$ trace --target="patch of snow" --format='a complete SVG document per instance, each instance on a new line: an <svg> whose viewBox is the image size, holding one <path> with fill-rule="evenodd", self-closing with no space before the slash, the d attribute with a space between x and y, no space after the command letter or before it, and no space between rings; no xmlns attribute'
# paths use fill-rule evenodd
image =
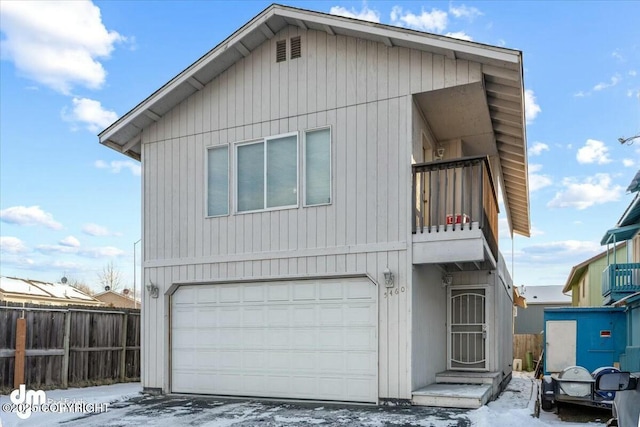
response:
<svg viewBox="0 0 640 427"><path fill-rule="evenodd" d="M296 423L321 424L327 422L323 419L319 419L304 417L285 417L276 415L274 418L275 421L279 423Z"/></svg>
<svg viewBox="0 0 640 427"><path fill-rule="evenodd" d="M142 390L140 383L121 383L112 385L83 388L72 388L64 390L55 390L45 391L47 400L55 402L83 402L96 405L103 404L113 404L126 401L134 397L139 396ZM0 410L0 426L4 427L25 426L31 427L38 426L49 426L75 419L83 416L83 414L70 412L60 413L54 413L34 412L25 420L20 419L15 413L8 413ZM11 403L9 396L2 395L0 398L0 408L5 404Z"/></svg>

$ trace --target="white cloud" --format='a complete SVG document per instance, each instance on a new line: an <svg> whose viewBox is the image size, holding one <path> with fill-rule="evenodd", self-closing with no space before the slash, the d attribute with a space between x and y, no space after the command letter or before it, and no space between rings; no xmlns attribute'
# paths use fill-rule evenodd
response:
<svg viewBox="0 0 640 427"><path fill-rule="evenodd" d="M118 257L124 255L124 251L115 247L108 246L104 247L100 247L83 249L78 251L78 255L86 257L95 258L114 257Z"/></svg>
<svg viewBox="0 0 640 427"><path fill-rule="evenodd" d="M593 88L594 91L600 91L616 85L621 81L621 78L619 74L615 74L617 75L612 76L609 82L603 82L596 84Z"/></svg>
<svg viewBox="0 0 640 427"><path fill-rule="evenodd" d="M65 108L62 112L62 118L73 123L78 122L84 124L89 131L93 132L97 132L107 127L117 120L118 116L114 111L104 109L99 101L86 98L77 98L73 97L73 106L70 112Z"/></svg>
<svg viewBox="0 0 640 427"><path fill-rule="evenodd" d="M0 44L3 58L13 61L18 71L29 78L67 95L76 84L92 89L100 88L105 80L106 72L99 59L108 58L114 48L115 43L127 40L117 32L107 30L102 21L100 9L89 1L66 1L46 2L24 1L5 1L0 8L4 37Z"/></svg>
<svg viewBox="0 0 640 427"><path fill-rule="evenodd" d="M605 144L601 141L590 139L588 139L583 147L578 150L576 156L577 161L582 164L592 164L590 163L603 164L612 162L608 155L608 149Z"/></svg>
<svg viewBox="0 0 640 427"><path fill-rule="evenodd" d="M457 7L450 4L449 9L449 13L456 18L465 18L471 21L477 17L484 14L478 9L474 7L471 7L464 5L457 6Z"/></svg>
<svg viewBox="0 0 640 427"><path fill-rule="evenodd" d="M130 170L133 175L137 176L141 176L141 168L140 164L129 160L119 161L112 161L108 163L102 160L97 160L94 164L96 168L103 169L109 169L113 173L120 173L124 169Z"/></svg>
<svg viewBox="0 0 640 427"><path fill-rule="evenodd" d="M62 224L54 220L52 214L45 212L38 206L24 207L26 206L15 206L0 211L0 219L4 222L13 224L30 226L35 225L42 225L50 229L59 230L63 228Z"/></svg>
<svg viewBox="0 0 640 427"><path fill-rule="evenodd" d="M90 223L89 224L85 224L82 229L82 232L89 235L94 236L108 236L112 234L107 228L96 224Z"/></svg>
<svg viewBox="0 0 640 427"><path fill-rule="evenodd" d="M635 161L632 159L626 158L622 160L624 166L627 167L631 167L635 166Z"/></svg>
<svg viewBox="0 0 640 427"><path fill-rule="evenodd" d="M118 248L110 246L100 247L80 248L62 244L56 245L40 245L36 247L36 251L47 255L56 254L71 254L87 258L118 257L124 255L124 251Z"/></svg>
<svg viewBox="0 0 640 427"><path fill-rule="evenodd" d="M633 77L637 76L637 71L635 70L629 70L628 73L629 76Z"/></svg>
<svg viewBox="0 0 640 427"><path fill-rule="evenodd" d="M588 92L580 91L576 93L575 92L574 97L585 97L590 95L590 93Z"/></svg>
<svg viewBox="0 0 640 427"><path fill-rule="evenodd" d="M528 255L539 256L551 256L555 257L560 256L565 256L569 255L574 256L581 254L594 254L600 252L601 248L598 243L590 241L567 240L565 241L556 241L539 244L523 248L522 251Z"/></svg>
<svg viewBox="0 0 640 427"><path fill-rule="evenodd" d="M532 89L526 89L525 92L525 112L526 120L527 124L531 124L533 121L541 111L541 107L537 104L535 95Z"/></svg>
<svg viewBox="0 0 640 427"><path fill-rule="evenodd" d="M543 231L532 224L530 232L530 237L535 237L540 236L545 234L544 231Z"/></svg>
<svg viewBox="0 0 640 427"><path fill-rule="evenodd" d="M78 239L73 236L67 236L66 238L62 239L59 243L60 245L70 247L76 247L76 248L80 246L80 243Z"/></svg>
<svg viewBox="0 0 640 427"><path fill-rule="evenodd" d="M605 173L599 173L592 177L588 177L582 183L572 178L565 178L563 181L564 191L557 192L555 196L546 206L553 208L574 208L582 210L594 205L607 203L619 200L623 192L623 188L618 185L613 185L610 175Z"/></svg>
<svg viewBox="0 0 640 427"><path fill-rule="evenodd" d="M623 61L624 59L623 55L621 54L619 49L617 49L613 52L612 52L611 56L616 59L620 61Z"/></svg>
<svg viewBox="0 0 640 427"><path fill-rule="evenodd" d="M369 9L365 3L360 11L357 11L353 8L349 10L344 7L340 6L335 6L331 7L329 12L330 14L340 16L368 21L378 23L380 22L380 13L375 10Z"/></svg>
<svg viewBox="0 0 640 427"><path fill-rule="evenodd" d="M417 15L409 11L404 12L400 6L394 6L390 14L391 22L393 25L411 28L423 31L440 32L444 31L446 29L448 18L447 12L435 8L428 12L423 9L419 15Z"/></svg>
<svg viewBox="0 0 640 427"><path fill-rule="evenodd" d="M66 245L59 244L57 245L38 245L36 248L37 251L44 254L74 254L78 252L78 248Z"/></svg>
<svg viewBox="0 0 640 427"><path fill-rule="evenodd" d="M529 146L528 154L531 156L536 156L540 155L543 151L549 151L549 147L547 144L540 142L535 142L530 148Z"/></svg>
<svg viewBox="0 0 640 427"><path fill-rule="evenodd" d="M28 249L24 243L18 238L10 236L0 236L0 252L15 254L20 253L26 252Z"/></svg>
<svg viewBox="0 0 640 427"><path fill-rule="evenodd" d="M473 41L473 38L465 33L461 31L457 31L459 32L449 32L445 34L445 36L462 40Z"/></svg>
<svg viewBox="0 0 640 427"><path fill-rule="evenodd" d="M528 166L529 180L529 191L534 192L551 185L553 182L550 176L536 173L542 169L542 165L538 164L531 164Z"/></svg>

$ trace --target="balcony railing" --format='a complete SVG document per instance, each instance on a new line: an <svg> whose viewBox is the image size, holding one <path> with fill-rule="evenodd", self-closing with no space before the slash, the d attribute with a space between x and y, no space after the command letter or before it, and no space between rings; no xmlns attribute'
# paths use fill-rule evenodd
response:
<svg viewBox="0 0 640 427"><path fill-rule="evenodd" d="M611 264L604 270L602 278L602 294L605 298L610 297L611 302L617 300L620 295L614 296L611 294L631 293L640 291L640 263L623 263L621 264Z"/></svg>
<svg viewBox="0 0 640 427"><path fill-rule="evenodd" d="M454 160L414 164L412 168L414 211L412 229L413 233L425 233L444 232L459 233L474 227L480 228L495 258L498 256L498 205L496 191L487 157L467 157Z"/></svg>

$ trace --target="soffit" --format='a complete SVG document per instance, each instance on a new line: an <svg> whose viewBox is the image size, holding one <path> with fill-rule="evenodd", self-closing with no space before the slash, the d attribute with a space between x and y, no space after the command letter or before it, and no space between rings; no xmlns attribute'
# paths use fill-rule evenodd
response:
<svg viewBox="0 0 640 427"><path fill-rule="evenodd" d="M495 69L495 67L484 67L484 81L450 87L416 94L415 98L424 115L435 138L439 141L462 139L465 155L486 155L499 160L491 163L498 166L498 174L510 231L526 236L530 236L530 215L524 109L521 80L518 73Z"/></svg>

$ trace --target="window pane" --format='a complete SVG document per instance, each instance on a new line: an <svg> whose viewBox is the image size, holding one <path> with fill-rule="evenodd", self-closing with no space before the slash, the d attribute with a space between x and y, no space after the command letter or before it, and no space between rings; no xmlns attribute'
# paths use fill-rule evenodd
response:
<svg viewBox="0 0 640 427"><path fill-rule="evenodd" d="M305 142L305 177L306 181L305 185L306 193L305 201L306 205L313 205L330 203L331 185L330 155L331 149L329 128L320 130L307 132Z"/></svg>
<svg viewBox="0 0 640 427"><path fill-rule="evenodd" d="M267 207L290 206L297 204L297 136L294 135L282 138L267 140Z"/></svg>
<svg viewBox="0 0 640 427"><path fill-rule="evenodd" d="M237 146L237 158L238 212L264 209L264 160L263 143L258 143L254 144Z"/></svg>
<svg viewBox="0 0 640 427"><path fill-rule="evenodd" d="M228 146L219 147L208 149L208 216L228 215Z"/></svg>

